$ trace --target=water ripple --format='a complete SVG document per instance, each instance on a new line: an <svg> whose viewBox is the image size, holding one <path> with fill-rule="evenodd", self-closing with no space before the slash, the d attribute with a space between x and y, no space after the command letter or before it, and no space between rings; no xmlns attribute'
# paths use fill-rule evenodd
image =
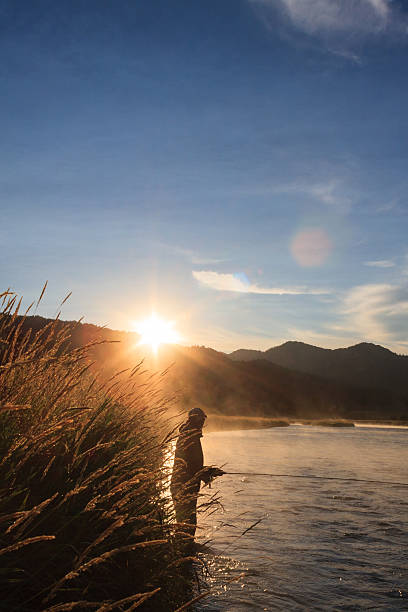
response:
<svg viewBox="0 0 408 612"><path fill-rule="evenodd" d="M205 539L210 539L214 554L203 555L209 571L208 583L213 595L200 603L197 610L237 612L253 610L408 610L408 535L406 524L407 491L397 487L365 485L357 483L300 480L295 482L282 478L225 476L217 482L226 512L202 521ZM204 437L205 461L210 464L225 464L232 471L318 474L376 480L405 480L408 460L408 432L362 428L356 428L352 436L347 432L329 432L324 428L299 427L247 432L230 432L211 434ZM246 576L236 583L225 584L230 578L239 576L243 571ZM261 517L261 523L241 537L242 532Z"/></svg>

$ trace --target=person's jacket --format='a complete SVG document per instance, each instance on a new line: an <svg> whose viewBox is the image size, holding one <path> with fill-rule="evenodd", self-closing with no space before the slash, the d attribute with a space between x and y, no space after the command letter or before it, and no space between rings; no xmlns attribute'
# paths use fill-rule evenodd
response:
<svg viewBox="0 0 408 612"><path fill-rule="evenodd" d="M178 440L176 445L172 481L172 487L183 484L191 480L195 483L199 485L201 479L200 475L196 476L199 472L203 470L203 453L201 443L202 429L193 428L187 423L180 427Z"/></svg>

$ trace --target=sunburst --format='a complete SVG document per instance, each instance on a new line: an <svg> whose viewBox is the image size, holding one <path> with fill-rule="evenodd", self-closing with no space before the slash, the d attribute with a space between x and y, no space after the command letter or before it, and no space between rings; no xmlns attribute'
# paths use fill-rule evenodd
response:
<svg viewBox="0 0 408 612"><path fill-rule="evenodd" d="M134 327L135 329L140 335L139 345L150 345L155 354L161 344L172 344L180 341L180 334L174 329L174 322L165 320L152 313L150 317L140 322L135 322Z"/></svg>

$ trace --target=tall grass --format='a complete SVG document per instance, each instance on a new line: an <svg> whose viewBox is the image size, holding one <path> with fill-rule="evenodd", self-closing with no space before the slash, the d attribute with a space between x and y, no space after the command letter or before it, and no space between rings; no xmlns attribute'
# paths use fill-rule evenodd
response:
<svg viewBox="0 0 408 612"><path fill-rule="evenodd" d="M165 461L170 435L166 417L167 403L140 364L127 373L127 380L123 382L124 373L103 384L90 372L89 355L93 345L73 349L70 345L71 327L56 320L34 334L30 331L22 332L25 315L19 316L20 303L14 294L5 291L0 297L0 606L6 611L119 610L174 610L191 596L186 572L181 571L184 561L183 550L173 532L172 517L164 493L166 474Z"/></svg>

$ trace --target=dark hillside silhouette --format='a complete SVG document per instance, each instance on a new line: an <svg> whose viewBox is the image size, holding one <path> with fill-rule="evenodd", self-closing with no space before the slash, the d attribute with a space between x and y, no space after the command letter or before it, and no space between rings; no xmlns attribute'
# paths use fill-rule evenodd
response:
<svg viewBox="0 0 408 612"><path fill-rule="evenodd" d="M282 366L302 372L361 387L387 389L408 398L408 356L397 354L379 345L368 343L361 343L347 348L333 349L325 349L299 342L291 341L263 352L242 349L235 351L229 355L230 359L241 361L249 361L263 359Z"/></svg>
<svg viewBox="0 0 408 612"><path fill-rule="evenodd" d="M163 390L176 396L180 408L187 408L194 404L203 407L206 411L226 415L237 415L302 418L336 417L358 419L408 419L408 398L387 388L374 388L375 377L371 380L367 374L378 368L378 354L389 363L389 376L399 380L401 364L405 364L407 358L400 358L387 350L373 345L364 345L331 351L299 343L288 343L264 353L255 351L256 356L262 355L264 359L252 359L254 352L250 351L251 359L236 361L237 356L246 358L245 351L237 351L232 356L204 347L184 347L176 345L162 346L156 359L149 348L138 346L138 334L113 330L89 324L61 321L59 325L69 325L72 330L71 344L78 347L95 340L102 342L92 349L92 358L98 371L107 376L115 372L132 367L142 359L151 372L169 370L161 380ZM348 367L354 370L349 376L351 383L354 377L360 384L352 384L334 380L328 360L332 354L336 355L339 370L346 376ZM33 335L51 321L35 315L26 319L23 324L24 333L30 330ZM318 375L302 371L308 366L320 370ZM285 363L280 364L272 363L271 356ZM368 381L372 384L361 384Z"/></svg>
<svg viewBox="0 0 408 612"><path fill-rule="evenodd" d="M168 373L166 384L173 390L180 389L181 399L187 407L192 404L197 404L212 412L228 415L243 415L277 417L307 418L336 417L360 419L382 418L387 419L408 417L408 403L386 390L362 389L281 367L264 360L248 362L232 362L224 354L202 347L165 347L161 358L164 366L173 358L175 363Z"/></svg>

